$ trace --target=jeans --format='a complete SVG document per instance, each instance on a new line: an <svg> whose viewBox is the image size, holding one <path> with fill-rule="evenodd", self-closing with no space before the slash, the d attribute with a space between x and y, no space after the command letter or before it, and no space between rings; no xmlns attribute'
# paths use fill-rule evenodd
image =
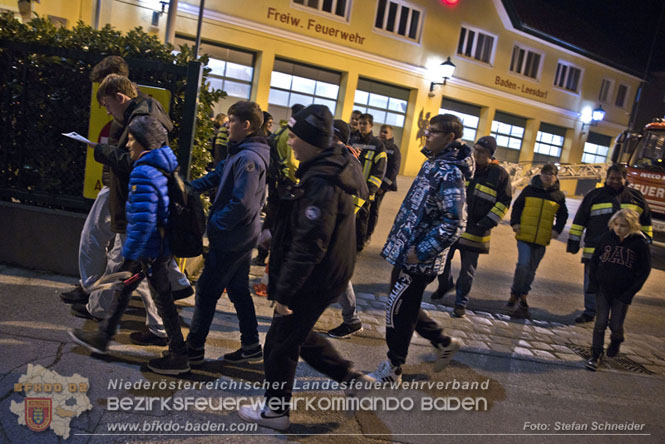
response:
<svg viewBox="0 0 665 444"><path fill-rule="evenodd" d="M603 293L598 293L596 298L597 308L592 340L592 353L599 357L603 350L605 331L609 324L611 332L610 338L612 342L618 342L620 343L624 341L624 333L623 326L629 305L621 301L616 297L612 297Z"/></svg>
<svg viewBox="0 0 665 444"><path fill-rule="evenodd" d="M439 289L445 290L456 286L456 295L455 306L467 307L468 302L471 289L477 268L479 253L457 248L453 246L449 251L446 259L446 263L442 274L438 276ZM451 264L455 251L459 251L460 254L461 266L456 285L454 284L451 271Z"/></svg>
<svg viewBox="0 0 665 444"><path fill-rule="evenodd" d="M287 316L274 313L271 325L266 337L264 353L264 364L266 381L270 384L265 394L267 403L276 402L285 407L272 410L288 410L286 403L290 402L299 356L313 368L338 382L342 382L348 378L352 365L350 361L344 359L324 336L311 331L323 312L339 293L341 289L332 295L310 294L297 295L297 300L291 308L293 313Z"/></svg>
<svg viewBox="0 0 665 444"><path fill-rule="evenodd" d="M357 311L356 299L352 283L353 282L349 281L347 287L340 295L337 302L341 305L342 309L342 315L344 323L350 325L356 325L361 324L361 321Z"/></svg>
<svg viewBox="0 0 665 444"><path fill-rule="evenodd" d="M109 244L114 238L115 234L111 229L111 217L109 207L109 196L110 188L104 185L98 194L88 214L84 225L81 234L78 253L78 260L80 280L80 285L86 293L90 293L89 289L92 284L102 277L107 267L107 248Z"/></svg>
<svg viewBox="0 0 665 444"><path fill-rule="evenodd" d="M590 262L585 262L584 265L584 313L592 317L596 315L596 293L590 293L587 291L589 284Z"/></svg>
<svg viewBox="0 0 665 444"><path fill-rule="evenodd" d="M534 279L536 271L541 260L544 255L546 247L541 245L521 241L517 240L518 258L513 283L511 289L511 293L518 295L527 295L529 292Z"/></svg>
<svg viewBox="0 0 665 444"><path fill-rule="evenodd" d="M424 338L429 340L434 345L441 343L446 339L441 328L435 321L431 319L421 307L422 296L427 285L433 280L434 276L407 272L398 266L394 266L391 277L391 292L389 298L386 315L386 341L389 349L387 355L393 365L400 366L406 362L409 347L414 331Z"/></svg>
<svg viewBox="0 0 665 444"><path fill-rule="evenodd" d="M171 293L171 286L167 276L169 262L173 260L172 256L165 256L155 259L151 266L151 273L147 276L142 276L137 280L125 286L120 290L115 292L112 308L109 315L102 322L98 329L110 339L115 334L121 318L129 303L132 293L146 277L148 281L154 290L156 307L161 318L168 338L170 352L179 355L186 355L186 348L181 331L178 314ZM136 273L142 270L147 271L147 265L137 261L125 261L120 268L121 271L128 271Z"/></svg>
<svg viewBox="0 0 665 444"><path fill-rule="evenodd" d="M250 347L259 343L258 328L254 304L249 291L249 274L251 255L252 250L246 251L227 251L211 247L206 258L203 271L198 281L195 299L195 308L187 342L193 349L200 349L204 347L215 312L216 305L225 288L231 301L234 305L238 319L241 336L241 344L245 347Z"/></svg>

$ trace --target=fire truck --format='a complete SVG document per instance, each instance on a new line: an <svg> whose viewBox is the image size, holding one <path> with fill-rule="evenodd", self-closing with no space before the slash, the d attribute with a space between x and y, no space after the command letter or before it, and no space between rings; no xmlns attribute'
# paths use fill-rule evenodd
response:
<svg viewBox="0 0 665 444"><path fill-rule="evenodd" d="M665 119L655 119L638 132L628 130L618 135L611 159L615 163L621 163L627 167L629 186L641 191L647 200L652 211L652 218L655 240L665 242Z"/></svg>

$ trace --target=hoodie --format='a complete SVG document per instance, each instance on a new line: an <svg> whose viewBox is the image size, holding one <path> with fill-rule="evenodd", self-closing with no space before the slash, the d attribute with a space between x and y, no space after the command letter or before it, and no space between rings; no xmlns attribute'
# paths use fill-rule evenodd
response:
<svg viewBox="0 0 665 444"><path fill-rule="evenodd" d="M207 233L211 248L229 251L248 251L256 246L261 226L260 213L265 198L266 172L269 161L270 150L266 140L263 136L251 135L239 142L229 141L227 145L228 158L217 165L216 169L205 176L192 182L192 187L195 191L200 192L217 187L217 194L210 208Z"/></svg>
<svg viewBox="0 0 665 444"><path fill-rule="evenodd" d="M422 152L428 157L411 186L399 210L390 233L381 253L388 262L396 266L400 266L410 272L431 275L439 274L444 266L446 250L458 239L465 228L465 204L466 198L465 181L470 180L473 174L475 165L469 146L458 140L449 145L435 157L426 147ZM415 264L406 264L407 251L415 246L419 262Z"/></svg>
<svg viewBox="0 0 665 444"><path fill-rule="evenodd" d="M552 230L561 233L564 228L568 217L568 213L565 201L565 195L560 191L558 179L551 187L545 189L539 175L535 175L530 183L520 194L514 202L510 222L511 226L520 224L520 232L516 236L517 240L544 246L550 245Z"/></svg>
<svg viewBox="0 0 665 444"><path fill-rule="evenodd" d="M313 297L330 301L338 297L351 277L355 263L355 216L353 196L368 198L368 190L358 160L343 146L336 145L323 151L314 159L301 163L296 174L299 180L290 195L281 198L277 220L272 239L268 297L292 308L309 304Z"/></svg>
<svg viewBox="0 0 665 444"><path fill-rule="evenodd" d="M168 180L159 169L172 173L178 165L175 155L167 145L157 149L145 152L135 162L129 178L129 191L126 206L127 230L127 239L123 247L123 255L125 259L134 260L141 258L155 258L171 254L165 241L163 241L159 228L166 226L169 215L169 200L167 184Z"/></svg>

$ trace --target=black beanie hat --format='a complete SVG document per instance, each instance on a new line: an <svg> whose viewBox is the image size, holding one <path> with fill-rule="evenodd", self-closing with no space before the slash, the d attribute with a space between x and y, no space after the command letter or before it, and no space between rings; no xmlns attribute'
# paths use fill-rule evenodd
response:
<svg viewBox="0 0 665 444"><path fill-rule="evenodd" d="M135 118L131 121L128 127L128 130L137 141L147 150L151 150L159 148L167 144L168 138L168 133L162 124L154 117L143 115Z"/></svg>
<svg viewBox="0 0 665 444"><path fill-rule="evenodd" d="M288 124L289 129L297 136L301 139L310 144L323 149L329 148L332 144L333 126L333 117L328 107L321 105L310 105L290 118Z"/></svg>
<svg viewBox="0 0 665 444"><path fill-rule="evenodd" d="M495 138L492 136L485 136L477 140L476 144L479 145L488 151L491 157L493 157L497 147L497 143Z"/></svg>
<svg viewBox="0 0 665 444"><path fill-rule="evenodd" d="M340 119L335 119L333 124L334 128L334 135L338 137L344 144L348 144L350 136L350 128L348 124L344 121Z"/></svg>

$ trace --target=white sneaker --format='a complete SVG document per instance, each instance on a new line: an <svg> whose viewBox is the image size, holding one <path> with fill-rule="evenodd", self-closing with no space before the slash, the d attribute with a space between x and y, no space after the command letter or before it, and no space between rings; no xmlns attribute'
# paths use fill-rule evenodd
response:
<svg viewBox="0 0 665 444"><path fill-rule="evenodd" d="M378 368L376 371L369 374L367 376L374 379L376 381L384 383L401 383L402 377L402 370L400 366L394 366L389 359L379 364Z"/></svg>
<svg viewBox="0 0 665 444"><path fill-rule="evenodd" d="M450 343L447 347L443 347L440 343L435 347L436 351L436 359L434 367L434 372L439 372L443 370L450 362L455 353L460 349L460 343L456 338L452 338Z"/></svg>
<svg viewBox="0 0 665 444"><path fill-rule="evenodd" d="M287 411L281 414L275 413L267 406L262 409L255 408L250 405L241 406L238 412L240 418L248 422L256 423L260 426L282 431L287 430L290 425L289 413Z"/></svg>

